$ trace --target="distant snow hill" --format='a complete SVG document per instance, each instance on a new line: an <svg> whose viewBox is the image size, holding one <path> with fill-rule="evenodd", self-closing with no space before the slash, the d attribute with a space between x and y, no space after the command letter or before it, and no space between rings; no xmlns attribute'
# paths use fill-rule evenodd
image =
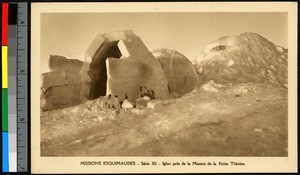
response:
<svg viewBox="0 0 300 175"><path fill-rule="evenodd" d="M200 84L203 84L210 80L220 83L229 83L252 82L271 84L278 86L283 86L287 88L287 83L288 69L287 65L288 61L288 50L280 46L274 44L259 34L250 32L246 32L238 35L228 36L222 37L209 44L199 55L194 61L195 66L200 78Z"/></svg>

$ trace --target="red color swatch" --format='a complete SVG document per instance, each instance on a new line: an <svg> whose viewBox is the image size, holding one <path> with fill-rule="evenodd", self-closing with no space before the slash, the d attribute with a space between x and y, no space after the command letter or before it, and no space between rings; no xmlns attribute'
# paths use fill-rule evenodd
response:
<svg viewBox="0 0 300 175"><path fill-rule="evenodd" d="M2 3L2 46L7 46L8 34L8 3Z"/></svg>

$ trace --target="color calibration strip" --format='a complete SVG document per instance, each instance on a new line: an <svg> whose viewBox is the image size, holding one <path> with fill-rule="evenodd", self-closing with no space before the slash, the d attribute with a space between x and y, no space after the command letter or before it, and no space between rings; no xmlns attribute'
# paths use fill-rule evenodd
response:
<svg viewBox="0 0 300 175"><path fill-rule="evenodd" d="M8 91L8 127L9 149L9 171L12 172L17 172L17 88L17 78L16 74L17 70L17 18L17 8L18 8L17 4L9 3L9 7L8 30L8 82L9 86Z"/></svg>
<svg viewBox="0 0 300 175"><path fill-rule="evenodd" d="M18 7L16 3L2 3L2 161L2 172L17 172L17 151L18 153L17 144L17 15Z"/></svg>
<svg viewBox="0 0 300 175"><path fill-rule="evenodd" d="M9 148L8 141L8 46L8 3L2 3L2 171L5 172L9 172L9 153L8 146Z"/></svg>

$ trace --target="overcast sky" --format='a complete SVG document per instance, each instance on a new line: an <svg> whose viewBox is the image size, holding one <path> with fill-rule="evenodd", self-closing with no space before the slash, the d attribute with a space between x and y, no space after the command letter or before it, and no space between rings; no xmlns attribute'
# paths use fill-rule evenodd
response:
<svg viewBox="0 0 300 175"><path fill-rule="evenodd" d="M85 52L92 40L100 33L104 33L119 30L132 29L136 35L140 36L143 41L150 51L156 48L164 47L177 50L192 60L211 42L220 37L230 35L251 31L260 34L275 44L280 45L287 48L287 13L83 13L45 13L41 15L41 46L42 72L48 71L46 61L50 54L62 55L68 58L83 60Z"/></svg>

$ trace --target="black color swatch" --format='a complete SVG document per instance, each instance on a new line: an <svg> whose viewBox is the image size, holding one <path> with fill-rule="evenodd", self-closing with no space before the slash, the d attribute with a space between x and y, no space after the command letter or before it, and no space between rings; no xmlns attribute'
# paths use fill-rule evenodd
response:
<svg viewBox="0 0 300 175"><path fill-rule="evenodd" d="M17 10L18 8L17 4L15 4L9 3L9 7L8 16L9 17L8 20L8 24L11 25L16 25L17 23L17 12L18 14Z"/></svg>

